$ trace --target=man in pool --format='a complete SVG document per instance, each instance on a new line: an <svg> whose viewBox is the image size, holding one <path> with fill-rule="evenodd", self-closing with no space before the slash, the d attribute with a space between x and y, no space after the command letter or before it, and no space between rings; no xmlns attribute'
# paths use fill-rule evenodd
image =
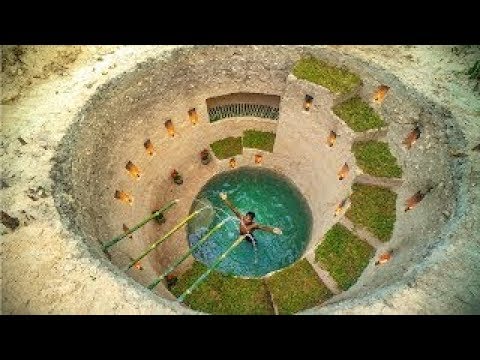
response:
<svg viewBox="0 0 480 360"><path fill-rule="evenodd" d="M278 235L282 235L282 230L277 227L272 227L259 224L254 222L255 213L249 211L243 216L237 208L231 203L227 197L227 193L220 193L220 197L235 214L239 218L240 222L240 235L246 235L245 239L253 245L256 246L256 240L253 235L252 232L256 230L261 230L271 232Z"/></svg>

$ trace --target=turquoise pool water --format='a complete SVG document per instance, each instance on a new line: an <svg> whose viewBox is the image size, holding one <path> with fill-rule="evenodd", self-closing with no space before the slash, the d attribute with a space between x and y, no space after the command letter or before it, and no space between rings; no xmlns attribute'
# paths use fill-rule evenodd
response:
<svg viewBox="0 0 480 360"><path fill-rule="evenodd" d="M270 170L259 168L244 167L216 175L202 188L193 203L191 212L208 205L208 209L204 211L188 225L189 241L190 246L194 245L204 233L224 219L230 216L235 218L228 222L194 253L195 259L209 265L230 246L239 235L239 222L235 217L233 213L219 197L220 192L227 193L229 200L244 214L248 211L252 211L256 214L255 221L260 224L281 228L284 234L278 235L256 229L253 234L257 240L257 247L246 241L242 242L220 265L217 269L222 272L242 276L258 277L287 266L297 260L303 253L310 239L312 223L312 216L308 204L294 184L285 177Z"/></svg>

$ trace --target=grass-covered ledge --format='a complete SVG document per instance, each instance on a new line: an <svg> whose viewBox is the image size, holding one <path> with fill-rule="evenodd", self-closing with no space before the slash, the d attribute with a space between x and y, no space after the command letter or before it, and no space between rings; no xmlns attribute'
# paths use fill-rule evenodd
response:
<svg viewBox="0 0 480 360"><path fill-rule="evenodd" d="M311 56L304 58L297 62L293 70L293 75L299 79L302 79L322 86L328 89L335 94L343 94L348 93L353 90L361 84L361 80L359 76L350 72L346 69L337 67L330 65L323 61Z"/></svg>
<svg viewBox="0 0 480 360"><path fill-rule="evenodd" d="M217 141L211 144L210 146L215 155L219 159L224 159L232 157L236 155L242 154L242 137L228 137Z"/></svg>
<svg viewBox="0 0 480 360"><path fill-rule="evenodd" d="M279 314L292 314L320 304L332 296L331 292L321 281L313 268L305 258L290 266L281 270L266 278L268 288L272 295L273 300L277 307Z"/></svg>
<svg viewBox="0 0 480 360"><path fill-rule="evenodd" d="M326 233L324 239L315 251L315 259L323 269L327 270L337 283L342 290L346 290L354 284L360 276L374 254L376 250L367 243L361 240L342 225L337 223Z"/></svg>
<svg viewBox="0 0 480 360"><path fill-rule="evenodd" d="M364 173L378 177L400 178L402 175L402 170L397 164L397 160L392 154L387 143L378 141L364 141L362 142L357 142L353 144L352 149L356 159L357 165L361 168Z"/></svg>
<svg viewBox="0 0 480 360"><path fill-rule="evenodd" d="M396 219L396 202L397 194L388 189L376 186L359 184L353 184L352 189L353 191L350 197L351 202L351 206L346 213L347 218L356 224L363 226L380 240L384 242L388 241L391 237Z"/></svg>
<svg viewBox="0 0 480 360"><path fill-rule="evenodd" d="M333 107L333 112L344 121L350 128L356 132L362 132L371 129L378 129L384 126L385 124L384 120L365 102L359 97L355 97Z"/></svg>
<svg viewBox="0 0 480 360"><path fill-rule="evenodd" d="M244 131L243 137L243 146L249 148L254 148L271 152L273 152L273 149L275 141L276 134L271 132L265 132L251 129Z"/></svg>
<svg viewBox="0 0 480 360"><path fill-rule="evenodd" d="M230 275L226 275L217 271L214 271L189 295L185 299L184 303L194 310L212 314L248 314L257 315L274 313L267 290L262 279L247 279L237 278ZM199 277L208 269L205 265L197 261L195 261L192 267L179 277L177 283L171 288L171 292L178 297Z"/></svg>

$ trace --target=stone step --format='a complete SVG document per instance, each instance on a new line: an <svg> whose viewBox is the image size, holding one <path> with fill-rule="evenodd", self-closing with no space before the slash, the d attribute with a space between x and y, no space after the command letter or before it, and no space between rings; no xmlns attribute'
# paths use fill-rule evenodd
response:
<svg viewBox="0 0 480 360"><path fill-rule="evenodd" d="M377 186L387 188L394 190L401 186L403 183L403 179L399 178L376 177L366 174L358 174L353 182L361 184Z"/></svg>
<svg viewBox="0 0 480 360"><path fill-rule="evenodd" d="M385 244L367 230L365 228L357 226L350 220L345 216L340 219L339 223L346 227L349 230L361 239L376 249L380 248Z"/></svg>
<svg viewBox="0 0 480 360"><path fill-rule="evenodd" d="M268 294L270 303L272 307L274 314L275 315L279 315L278 307L275 302L272 294L268 286L266 279L264 277L263 282L264 286Z"/></svg>
<svg viewBox="0 0 480 360"><path fill-rule="evenodd" d="M315 256L314 252L310 252L310 253L305 256L305 257L310 264L313 268L319 277L320 279L331 292L335 295L339 295L342 291L339 287L334 279L330 276L329 272L321 268L315 261Z"/></svg>

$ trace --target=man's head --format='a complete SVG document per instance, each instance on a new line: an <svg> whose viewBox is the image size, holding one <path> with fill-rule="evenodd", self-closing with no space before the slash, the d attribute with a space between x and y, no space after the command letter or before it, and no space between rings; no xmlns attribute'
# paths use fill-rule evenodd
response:
<svg viewBox="0 0 480 360"><path fill-rule="evenodd" d="M255 213L250 211L246 213L245 217L245 221L247 224L251 224L253 221L255 217Z"/></svg>

